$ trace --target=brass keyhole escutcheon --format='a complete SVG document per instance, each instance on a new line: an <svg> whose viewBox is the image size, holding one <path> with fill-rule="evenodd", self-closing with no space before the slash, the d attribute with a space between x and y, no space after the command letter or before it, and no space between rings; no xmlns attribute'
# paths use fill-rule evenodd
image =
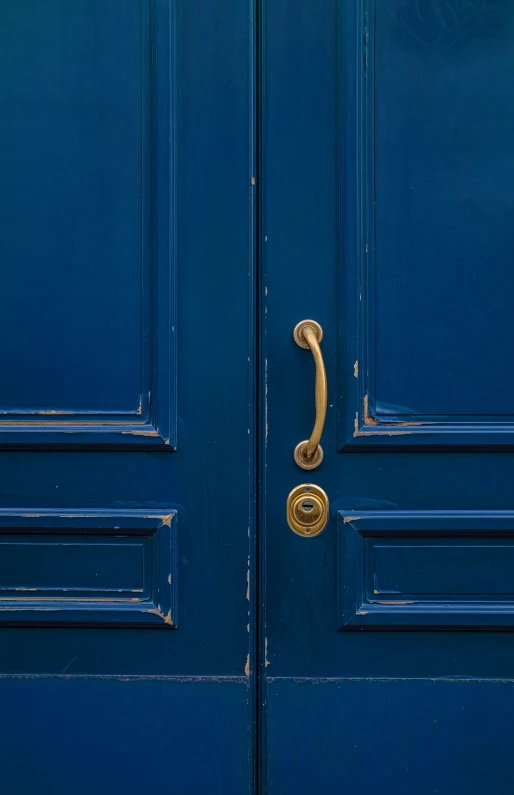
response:
<svg viewBox="0 0 514 795"><path fill-rule="evenodd" d="M319 487L313 484L303 484L292 490L287 501L287 520L290 527L295 533L303 537L313 537L319 535L324 529L327 523L329 514L329 502L326 493Z"/></svg>

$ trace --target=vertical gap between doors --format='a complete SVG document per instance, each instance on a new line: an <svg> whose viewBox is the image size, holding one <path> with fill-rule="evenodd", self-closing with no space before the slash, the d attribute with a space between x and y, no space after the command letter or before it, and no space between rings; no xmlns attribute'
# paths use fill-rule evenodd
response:
<svg viewBox="0 0 514 795"><path fill-rule="evenodd" d="M254 650L254 789L255 795L263 795L265 788L265 744L264 740L265 722L265 637L264 586L265 559L264 555L265 533L265 467L266 445L266 370L265 329L265 276L263 244L263 200L264 192L262 188L263 170L262 156L264 91L263 82L263 52L264 0L253 0L254 26L254 80L253 84L254 100L254 161L255 165L254 230L255 296L254 310L255 314L255 403L256 409L255 480L256 494L255 513L254 600L253 604L255 637Z"/></svg>

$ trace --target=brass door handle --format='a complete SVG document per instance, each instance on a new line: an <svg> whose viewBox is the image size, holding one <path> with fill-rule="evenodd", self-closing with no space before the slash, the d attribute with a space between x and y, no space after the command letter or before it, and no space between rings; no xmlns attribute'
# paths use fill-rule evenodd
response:
<svg viewBox="0 0 514 795"><path fill-rule="evenodd" d="M312 352L316 368L315 391L315 401L316 415L314 427L309 440L302 441L295 448L294 457L297 464L302 468L308 470L318 467L323 459L323 452L320 442L324 427L327 409L327 380L323 357L320 346L323 336L322 328L317 322L310 320L304 320L297 325L294 330L294 339L299 346Z"/></svg>

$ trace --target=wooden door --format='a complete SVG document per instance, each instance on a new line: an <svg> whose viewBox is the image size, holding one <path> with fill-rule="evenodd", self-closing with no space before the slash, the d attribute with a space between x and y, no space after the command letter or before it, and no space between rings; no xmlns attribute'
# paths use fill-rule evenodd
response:
<svg viewBox="0 0 514 795"><path fill-rule="evenodd" d="M0 700L2 704L0 790L10 795L49 794L248 792L252 781L252 686L250 682L249 561L253 543L252 262L252 21L244 4L226 0L212 4L156 0L5 0L0 7L0 261L1 265L0 360Z"/></svg>
<svg viewBox="0 0 514 795"><path fill-rule="evenodd" d="M315 3L275 0L264 4L263 33L262 217L264 358L263 391L266 395L266 510L263 677L266 681L265 776L269 794L379 795L508 794L514 787L511 740L514 699L514 463L513 254L514 238L514 6L505 0L321 0ZM303 319L315 319L323 328L322 350L328 379L328 403L321 466L307 471L296 466L292 450L311 433L314 421L314 365L310 353L294 344L293 329ZM330 519L322 535L300 537L286 523L286 500L292 488L308 483L322 487L330 501Z"/></svg>

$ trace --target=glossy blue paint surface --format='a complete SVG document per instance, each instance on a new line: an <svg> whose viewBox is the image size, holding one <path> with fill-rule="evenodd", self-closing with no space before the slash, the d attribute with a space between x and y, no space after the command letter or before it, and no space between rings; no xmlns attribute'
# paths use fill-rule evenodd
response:
<svg viewBox="0 0 514 795"><path fill-rule="evenodd" d="M0 8L0 165L4 177L0 200L0 251L3 297L0 324L0 696L7 717L0 731L0 791L8 793L84 793L198 792L249 793L252 784L253 706L251 607L247 597L249 556L253 556L253 243L253 26L251 4L222 0L208 6L195 0L48 0L7 0Z"/></svg>
<svg viewBox="0 0 514 795"><path fill-rule="evenodd" d="M6 716L0 735L0 789L10 793L174 792L259 793L511 793L513 784L510 746L514 655L512 325L511 313L512 83L514 13L506 0L335 0L262 2L257 60L253 2L158 0L76 2L7 0L0 24L0 163L6 187L0 198L0 244L5 300L0 325L0 692ZM313 426L313 360L293 343L292 328L308 316L321 322L329 391L323 465L309 474L296 468L291 451ZM284 518L287 494L309 479L330 496L330 520L322 536L305 540L291 533ZM255 460L260 464L259 522L255 522ZM255 112L259 111L259 174L254 163ZM254 270L256 221L262 270ZM257 528L263 551L256 566Z"/></svg>
<svg viewBox="0 0 514 795"><path fill-rule="evenodd" d="M247 719L248 703L248 685L243 679L213 680L208 678L194 682L183 679L79 678L65 675L61 677L20 678L6 677L0 680L2 703L12 717L9 732L11 753L3 755L0 782L5 791L17 795L33 791L64 795L72 791L82 795L120 793L136 795L142 791L182 792L191 795L202 792L239 794L248 791L249 772L247 734L240 729ZM28 760L26 747L32 750Z"/></svg>
<svg viewBox="0 0 514 795"><path fill-rule="evenodd" d="M270 682L269 739L270 748L289 749L287 754L270 753L269 792L278 795L293 790L300 795L312 793L368 792L372 795L387 793L431 795L435 793L490 792L506 795L513 789L512 749L507 729L511 728L514 686L512 681L432 680L385 680L351 679L290 681L277 679Z"/></svg>
<svg viewBox="0 0 514 795"><path fill-rule="evenodd" d="M178 512L164 513L113 511L57 514L46 510L29 515L0 511L0 620L4 624L76 625L82 623L93 625L155 625L161 629L178 627Z"/></svg>
<svg viewBox="0 0 514 795"><path fill-rule="evenodd" d="M0 363L6 374L0 405L0 445L42 444L176 445L177 312L176 299L177 251L175 238L177 93L175 4L167 0L112 0L94 5L81 1L74 6L55 0L49 9L29 0L4 6L0 47L2 73L9 76L2 92L1 165L6 181L1 203L2 233L0 256L5 264L3 292L7 300L0 324Z"/></svg>
<svg viewBox="0 0 514 795"><path fill-rule="evenodd" d="M513 163L509 132L514 120L510 97L514 14L511 6L501 0L486 2L421 2L412 7L398 0L370 0L364 3L342 4L339 19L339 127L337 146L341 146L337 189L340 195L340 285L345 294L339 306L338 321L345 361L338 376L344 400L339 431L341 447L425 447L513 446L511 353L507 341L513 332L509 298L512 274L509 264L513 238L508 219L512 214ZM358 363L359 380L353 378L354 362Z"/></svg>
<svg viewBox="0 0 514 795"><path fill-rule="evenodd" d="M512 88L514 8L503 0L480 2L377 0L320 0L316 3L276 0L263 7L262 233L263 269L263 390L266 394L266 513L263 624L266 709L262 717L264 779L270 793L435 793L509 793L512 789L511 753L505 739L511 730L514 642L510 618L514 582L509 521L513 507L511 254L512 250ZM294 464L293 449L313 429L313 359L294 344L292 329L305 317L321 323L329 393L322 466L306 473ZM285 519L286 498L293 487L309 481L323 488L330 499L330 520L322 536L304 539L290 532Z"/></svg>
<svg viewBox="0 0 514 795"><path fill-rule="evenodd" d="M408 512L391 510L386 512L366 511L344 515L342 511L337 518L338 551L337 566L338 594L338 622L341 630L367 627L385 629L400 627L416 629L448 627L452 629L510 627L514 625L514 579L512 574L514 558L514 514L510 512L455 512L426 511Z"/></svg>

